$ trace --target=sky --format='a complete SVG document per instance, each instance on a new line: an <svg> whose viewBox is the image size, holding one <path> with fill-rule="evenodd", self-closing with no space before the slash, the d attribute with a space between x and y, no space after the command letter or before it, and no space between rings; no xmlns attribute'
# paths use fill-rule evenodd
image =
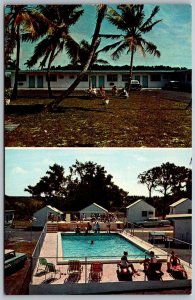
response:
<svg viewBox="0 0 195 300"><path fill-rule="evenodd" d="M160 4L160 12L154 17L154 21L159 19L163 20L155 26L152 31L144 36L147 40L153 42L161 52L161 57L159 58L148 55L144 58L140 53L136 53L134 60L134 65L142 65L149 66L162 65L174 67L181 67L192 68L192 28L192 9L190 4ZM71 28L70 33L79 43L83 38L90 42L94 30L96 19L96 5L83 5L85 12L78 22ZM28 43L22 43L21 47L20 68L22 69L26 69L25 63L30 57L33 54L34 44ZM111 57L111 52L98 56L106 60L112 65L125 65L130 63L130 55L122 54L119 60L113 61ZM108 33L113 34L120 32L106 20L104 20L101 29L101 33ZM64 52L54 60L53 65L57 66L59 65L63 66L68 64L69 60ZM155 5L149 4L145 4L145 11L146 17L148 17ZM102 40L100 47L101 48L113 41L111 40ZM116 5L110 1L110 6L116 9ZM38 64L34 66L34 69L39 67L39 61Z"/></svg>
<svg viewBox="0 0 195 300"><path fill-rule="evenodd" d="M148 196L148 191L144 184L138 184L138 175L143 172L167 162L173 163L178 166L184 166L187 168L191 168L190 162L192 155L191 149L185 148L176 148L172 149L160 148L100 148L98 149L86 148L17 148L5 148L5 194L11 196L29 196L31 195L23 190L29 185L35 185L51 166L55 163L59 164L65 168L65 175L69 175L69 167L73 165L77 160L83 163L91 161L104 167L108 174L112 174L114 183L129 193L129 195ZM159 194L153 193L153 196Z"/></svg>

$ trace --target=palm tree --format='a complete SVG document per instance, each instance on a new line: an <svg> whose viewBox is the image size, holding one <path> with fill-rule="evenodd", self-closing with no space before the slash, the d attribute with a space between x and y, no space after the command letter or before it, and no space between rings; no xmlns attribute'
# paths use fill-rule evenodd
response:
<svg viewBox="0 0 195 300"><path fill-rule="evenodd" d="M90 67L91 64L94 56L99 45L99 36L102 22L105 16L107 9L107 5L101 4L97 6L97 17L96 24L92 40L90 47L90 50L86 61L81 72L80 72L75 80L69 88L63 94L58 97L51 103L47 106L47 110L48 109L55 107L66 97L74 91L74 90L80 82L82 78L86 73Z"/></svg>
<svg viewBox="0 0 195 300"><path fill-rule="evenodd" d="M50 71L52 63L58 54L65 49L70 58L74 61L76 61L78 56L78 50L79 46L77 42L72 38L69 32L71 26L75 24L83 13L84 9L80 9L81 5L39 5L38 7L39 11L39 15L41 19L45 24L44 37L35 47L34 53L30 59L26 63L27 66L30 67L34 66L38 60L42 58L40 65L42 69L47 64L47 75L48 89L49 97L52 97L52 93L50 81Z"/></svg>
<svg viewBox="0 0 195 300"><path fill-rule="evenodd" d="M77 64L78 63L82 66L84 66L88 58L90 52L91 46L86 40L82 40L79 45L78 60ZM89 87L91 87L91 69L94 64L107 64L109 63L105 60L101 59L98 58L99 54L102 50L99 50L95 52L90 64L89 71ZM100 38L99 41L98 46L99 48L100 42Z"/></svg>
<svg viewBox="0 0 195 300"><path fill-rule="evenodd" d="M12 54L16 46L16 58L15 77L15 81L11 99L16 99L17 97L18 76L19 74L20 52L20 46L22 33L25 31L31 36L31 40L35 40L37 37L36 25L36 21L37 21L33 12L33 8L26 5L12 5L6 7L8 12L5 13L5 63L11 53Z"/></svg>
<svg viewBox="0 0 195 300"><path fill-rule="evenodd" d="M127 49L127 53L131 53L130 58L130 69L128 87L128 92L130 92L132 75L134 54L138 49L144 57L148 53L158 57L160 57L160 53L157 46L143 38L143 34L150 32L156 24L162 21L160 20L153 21L154 16L159 12L159 6L155 6L150 15L145 21L144 5L134 5L131 4L127 5L118 5L116 10L110 7L107 17L110 23L117 27L120 31L125 33L117 34L101 34L100 37L105 37L107 38L119 40L119 41L105 47L103 51L107 51L112 49L116 49L112 54L112 58L115 60L119 59L120 55Z"/></svg>

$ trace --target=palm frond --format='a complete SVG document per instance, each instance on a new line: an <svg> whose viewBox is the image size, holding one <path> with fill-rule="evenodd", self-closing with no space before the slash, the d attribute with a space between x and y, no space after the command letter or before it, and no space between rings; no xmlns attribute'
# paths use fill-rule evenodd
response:
<svg viewBox="0 0 195 300"><path fill-rule="evenodd" d="M99 34L99 37L103 37L113 39L118 39L124 35L121 34Z"/></svg>
<svg viewBox="0 0 195 300"><path fill-rule="evenodd" d="M119 42L114 43L106 46L102 48L102 49L98 51L98 53L101 52L107 52L111 50L112 50L120 45L123 41L119 41Z"/></svg>
<svg viewBox="0 0 195 300"><path fill-rule="evenodd" d="M146 33L152 30L154 26L162 21L162 19L160 19L152 23L147 26L139 28L141 29L139 30L143 33Z"/></svg>
<svg viewBox="0 0 195 300"><path fill-rule="evenodd" d="M121 55L124 51L127 47L128 49L128 44L125 42L124 42L112 53L112 57L114 61L115 60L119 59Z"/></svg>

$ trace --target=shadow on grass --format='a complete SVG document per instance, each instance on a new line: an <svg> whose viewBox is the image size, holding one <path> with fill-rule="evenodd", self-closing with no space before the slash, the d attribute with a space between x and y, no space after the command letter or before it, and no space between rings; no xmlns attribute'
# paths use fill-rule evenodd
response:
<svg viewBox="0 0 195 300"><path fill-rule="evenodd" d="M51 111L51 112L56 113L63 113L67 111L80 111L95 112L101 112L99 113L105 112L105 107L102 106L102 109L97 108L93 108L77 107L58 107L52 110Z"/></svg>
<svg viewBox="0 0 195 300"><path fill-rule="evenodd" d="M35 105L10 105L5 107L5 113L8 114L16 114L20 115L29 114L34 114L42 112L44 110L45 106L44 104L37 104Z"/></svg>

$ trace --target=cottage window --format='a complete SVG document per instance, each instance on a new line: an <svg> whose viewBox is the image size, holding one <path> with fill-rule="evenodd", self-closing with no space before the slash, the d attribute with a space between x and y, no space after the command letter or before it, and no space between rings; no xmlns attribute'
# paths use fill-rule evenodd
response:
<svg viewBox="0 0 195 300"><path fill-rule="evenodd" d="M50 81L57 81L57 75L55 74L50 74ZM46 78L47 82L48 80L47 79L47 75Z"/></svg>
<svg viewBox="0 0 195 300"><path fill-rule="evenodd" d="M118 77L117 74L108 74L107 77L107 81L110 82L114 81L114 82L118 81Z"/></svg>
<svg viewBox="0 0 195 300"><path fill-rule="evenodd" d="M192 213L192 209L188 209L188 214L191 214Z"/></svg>
<svg viewBox="0 0 195 300"><path fill-rule="evenodd" d="M149 211L149 215L153 215L153 211Z"/></svg>
<svg viewBox="0 0 195 300"><path fill-rule="evenodd" d="M81 81L84 82L88 82L88 75L85 74L82 78Z"/></svg>
<svg viewBox="0 0 195 300"><path fill-rule="evenodd" d="M147 211L142 211L142 217L147 217Z"/></svg>
<svg viewBox="0 0 195 300"><path fill-rule="evenodd" d="M161 75L159 74L153 74L151 75L150 76L150 80L153 81L161 81Z"/></svg>
<svg viewBox="0 0 195 300"><path fill-rule="evenodd" d="M124 82L128 82L129 80L129 75L128 74L124 74L123 76L122 74L122 81Z"/></svg>
<svg viewBox="0 0 195 300"><path fill-rule="evenodd" d="M26 75L24 74L19 74L18 77L18 81L26 81Z"/></svg>

